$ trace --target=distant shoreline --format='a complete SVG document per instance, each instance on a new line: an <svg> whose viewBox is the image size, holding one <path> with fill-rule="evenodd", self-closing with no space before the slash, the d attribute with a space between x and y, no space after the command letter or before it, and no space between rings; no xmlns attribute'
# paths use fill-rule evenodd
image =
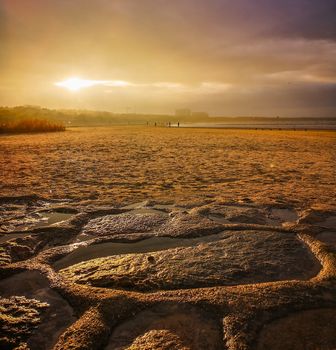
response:
<svg viewBox="0 0 336 350"><path fill-rule="evenodd" d="M317 130L330 131L336 131L336 124L298 124L284 123L274 124L276 123L262 124L257 123L255 124L240 124L218 123L180 123L179 127L184 128L200 128L223 129L234 129L257 130L262 130L266 129L277 130L312 130L319 131ZM177 124L172 124L172 127L177 127Z"/></svg>

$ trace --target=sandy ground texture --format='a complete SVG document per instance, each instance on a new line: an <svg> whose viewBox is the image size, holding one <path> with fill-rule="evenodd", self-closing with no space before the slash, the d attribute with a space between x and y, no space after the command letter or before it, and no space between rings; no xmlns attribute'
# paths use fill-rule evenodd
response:
<svg viewBox="0 0 336 350"><path fill-rule="evenodd" d="M335 134L330 132L247 131L213 130L189 130L132 127L74 129L61 134L8 136L1 137L0 171L0 349L109 349L197 349L227 349L231 350L264 349L334 349L336 345L336 277Z"/></svg>
<svg viewBox="0 0 336 350"><path fill-rule="evenodd" d="M296 203L335 203L335 197L329 195L334 191L336 183L336 132L236 130L190 129L130 127L74 128L62 133L30 135L4 136L0 137L0 192L2 196L22 195L35 193L43 197L66 199L72 198L82 201L116 203L124 202L131 203L150 198L156 198L169 200L184 199L197 199L210 196L235 201L248 198L258 202L275 200Z"/></svg>

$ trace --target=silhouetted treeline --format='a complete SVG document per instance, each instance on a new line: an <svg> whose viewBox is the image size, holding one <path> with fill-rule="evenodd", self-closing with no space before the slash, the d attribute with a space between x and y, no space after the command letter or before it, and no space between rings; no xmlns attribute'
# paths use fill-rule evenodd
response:
<svg viewBox="0 0 336 350"><path fill-rule="evenodd" d="M22 119L20 120L2 122L0 125L0 133L24 133L47 132L54 132L65 131L65 127L62 123L58 122L54 122L43 119Z"/></svg>

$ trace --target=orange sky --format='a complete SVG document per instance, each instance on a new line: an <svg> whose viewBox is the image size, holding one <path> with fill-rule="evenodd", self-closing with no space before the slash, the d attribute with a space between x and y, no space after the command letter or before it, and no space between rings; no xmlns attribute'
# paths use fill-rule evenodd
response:
<svg viewBox="0 0 336 350"><path fill-rule="evenodd" d="M0 4L0 105L32 104L56 108L84 108L115 111L130 111L156 113L172 113L176 108L187 107L199 111L207 111L214 115L336 116L336 26L334 18L336 11L335 1L276 0L212 0L208 1L194 0L144 0L140 1L120 0L71 0L3 0ZM90 81L85 87L72 91L58 83L73 77Z"/></svg>

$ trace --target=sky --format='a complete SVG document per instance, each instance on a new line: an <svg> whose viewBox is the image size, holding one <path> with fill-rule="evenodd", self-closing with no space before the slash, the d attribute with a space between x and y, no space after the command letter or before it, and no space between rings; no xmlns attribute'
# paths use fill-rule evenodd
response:
<svg viewBox="0 0 336 350"><path fill-rule="evenodd" d="M116 112L159 113L172 113L179 108L189 108L194 111L205 111L212 115L234 116L239 115L256 116L325 117L336 117L336 0L132 0L0 0L0 105L38 105L51 108L73 108L103 110Z"/></svg>

